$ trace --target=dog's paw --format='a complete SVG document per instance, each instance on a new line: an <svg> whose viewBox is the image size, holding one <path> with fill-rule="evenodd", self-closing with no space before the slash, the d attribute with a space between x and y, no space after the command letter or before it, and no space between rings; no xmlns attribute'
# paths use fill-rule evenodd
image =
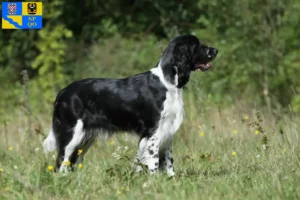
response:
<svg viewBox="0 0 300 200"><path fill-rule="evenodd" d="M67 175L69 171L67 166L63 165L61 165L60 169L59 167L59 172L64 175Z"/></svg>
<svg viewBox="0 0 300 200"><path fill-rule="evenodd" d="M175 172L173 171L168 171L167 173L169 177L174 177L175 176Z"/></svg>
<svg viewBox="0 0 300 200"><path fill-rule="evenodd" d="M138 165L136 167L136 173L142 172L144 170L142 166Z"/></svg>

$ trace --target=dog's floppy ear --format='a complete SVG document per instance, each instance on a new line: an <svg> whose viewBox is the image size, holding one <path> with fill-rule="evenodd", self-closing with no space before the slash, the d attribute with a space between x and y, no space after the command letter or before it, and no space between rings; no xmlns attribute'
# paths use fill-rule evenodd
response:
<svg viewBox="0 0 300 200"><path fill-rule="evenodd" d="M192 55L191 50L187 44L185 44L179 43L175 45L173 53L174 63L173 67L175 68L177 77L177 81L175 80L177 82L176 86L179 88L181 88L189 81L192 63Z"/></svg>
<svg viewBox="0 0 300 200"><path fill-rule="evenodd" d="M191 49L190 49L188 44L180 42L171 42L165 51L164 51L161 62L161 66L164 73L165 78L170 82L175 85L179 88L181 88L188 82L190 75L192 63L192 54Z"/></svg>

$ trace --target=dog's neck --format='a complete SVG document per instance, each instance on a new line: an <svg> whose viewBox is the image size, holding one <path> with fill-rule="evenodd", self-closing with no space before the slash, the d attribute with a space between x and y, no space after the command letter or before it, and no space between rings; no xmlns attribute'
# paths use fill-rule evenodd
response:
<svg viewBox="0 0 300 200"><path fill-rule="evenodd" d="M161 66L161 61L156 68L151 69L151 71L154 75L158 76L160 80L167 89L173 91L181 90L181 88L177 88L178 82L178 76L175 70L175 73L174 73L168 69L165 68ZM176 68L174 65L174 69L176 70Z"/></svg>
<svg viewBox="0 0 300 200"><path fill-rule="evenodd" d="M188 83L190 76L190 67L185 59L180 58L182 57L176 58L174 56L170 56L171 52L168 52L169 48L168 48L160 60L158 67L160 67L164 76L165 80L174 85L178 88L182 88Z"/></svg>

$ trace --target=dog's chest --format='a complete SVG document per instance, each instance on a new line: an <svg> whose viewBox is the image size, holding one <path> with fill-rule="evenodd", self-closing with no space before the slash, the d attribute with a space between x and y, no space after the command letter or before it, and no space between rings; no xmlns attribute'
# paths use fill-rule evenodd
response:
<svg viewBox="0 0 300 200"><path fill-rule="evenodd" d="M176 91L168 91L166 94L166 99L164 103L164 108L161 114L161 118L159 123L160 135L165 139L172 137L179 128L182 122L184 113L183 104L182 94L182 90L180 89L176 89Z"/></svg>

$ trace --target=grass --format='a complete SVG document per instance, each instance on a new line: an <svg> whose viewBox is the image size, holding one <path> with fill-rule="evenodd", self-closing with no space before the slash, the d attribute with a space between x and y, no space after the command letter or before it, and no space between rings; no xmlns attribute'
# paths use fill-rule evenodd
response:
<svg viewBox="0 0 300 200"><path fill-rule="evenodd" d="M26 129L26 120L16 115L1 129L0 154L0 199L173 199L300 199L300 161L299 136L300 126L298 117L286 115L279 118L267 113L261 114L255 109L245 109L245 106L236 106L218 111L213 104L204 110L195 109L196 105L190 104L191 98L189 94L185 96L186 108L186 115L183 124L174 139L174 160L176 176L170 179L165 173L160 173L154 176L149 176L147 172L135 173L130 161L136 154L138 138L128 134L116 135L105 141L99 141L91 147L85 158L82 169L76 168L76 171L65 176L48 170L48 165L54 165L54 153L47 155L42 154L41 142L47 134L50 122L50 115L40 114L35 116L32 121L36 134L29 140L25 138ZM4 138L6 134L8 138L7 145Z"/></svg>

